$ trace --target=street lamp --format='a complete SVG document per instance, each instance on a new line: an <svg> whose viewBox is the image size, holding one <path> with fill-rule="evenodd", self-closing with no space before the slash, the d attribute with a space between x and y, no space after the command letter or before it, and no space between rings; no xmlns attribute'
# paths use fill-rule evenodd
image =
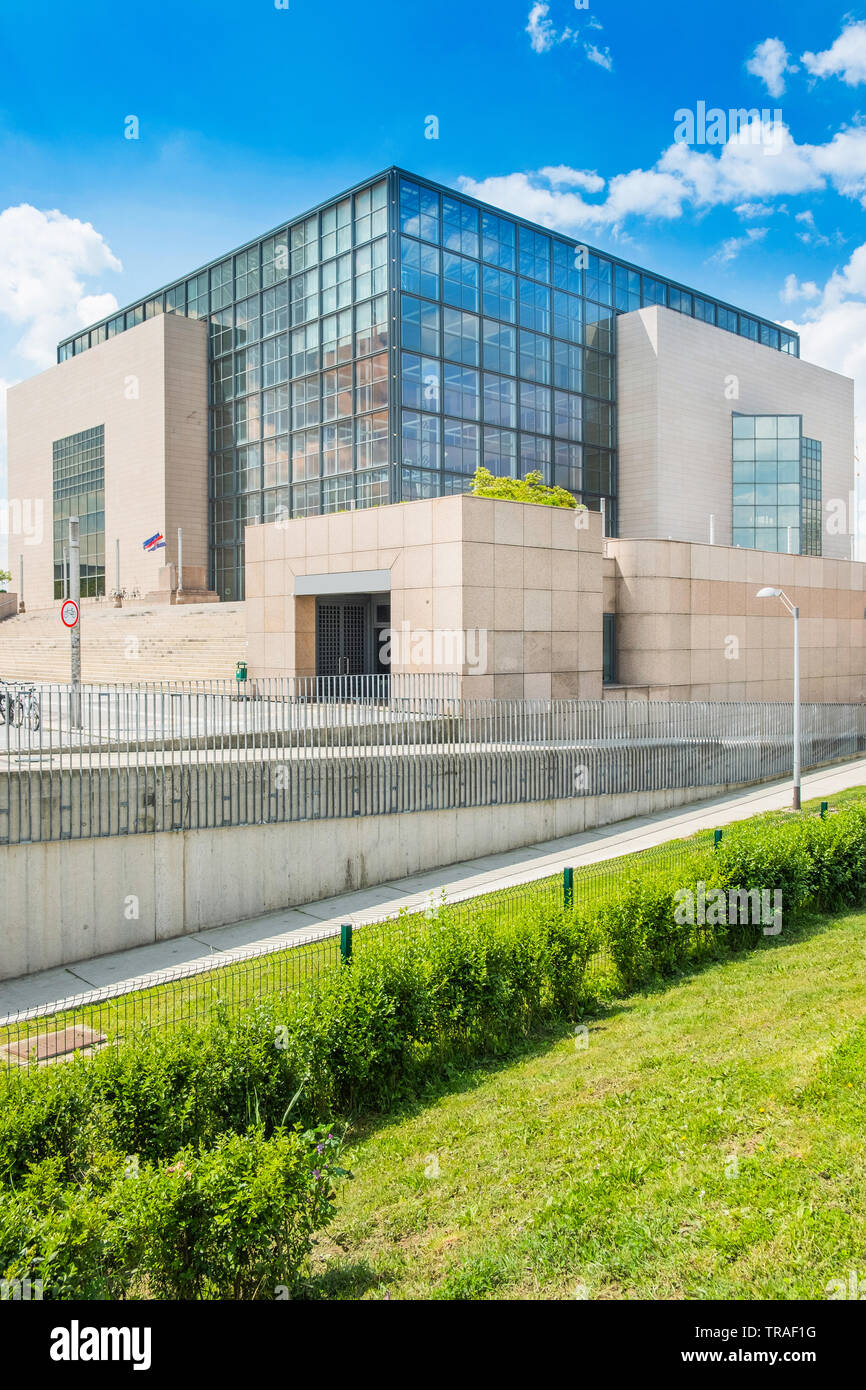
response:
<svg viewBox="0 0 866 1390"><path fill-rule="evenodd" d="M781 588L764 587L757 594L757 598L779 598L794 619L794 676L793 699L793 809L798 812L801 808L800 725L799 620L799 607L794 605Z"/></svg>

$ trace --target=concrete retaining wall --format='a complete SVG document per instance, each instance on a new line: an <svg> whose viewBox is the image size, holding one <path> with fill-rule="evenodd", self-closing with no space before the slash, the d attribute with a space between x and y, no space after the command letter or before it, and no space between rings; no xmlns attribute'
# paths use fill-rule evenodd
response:
<svg viewBox="0 0 866 1390"><path fill-rule="evenodd" d="M0 977L4 979L210 928L479 856L532 844L716 795L731 788L719 785L436 811L315 821L130 835L16 845L0 850Z"/></svg>

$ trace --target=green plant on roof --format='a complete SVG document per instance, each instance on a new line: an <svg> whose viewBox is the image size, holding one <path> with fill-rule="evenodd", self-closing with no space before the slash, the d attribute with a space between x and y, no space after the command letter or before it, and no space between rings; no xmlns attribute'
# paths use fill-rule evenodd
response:
<svg viewBox="0 0 866 1390"><path fill-rule="evenodd" d="M573 495L562 487L545 485L541 471L530 471L525 478L497 477L484 467L479 467L475 472L471 495L536 504L546 506L585 510L584 506L578 503Z"/></svg>

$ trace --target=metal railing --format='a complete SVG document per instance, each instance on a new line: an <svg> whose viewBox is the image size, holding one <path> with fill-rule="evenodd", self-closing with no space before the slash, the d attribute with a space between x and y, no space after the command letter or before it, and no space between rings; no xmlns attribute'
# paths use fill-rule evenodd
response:
<svg viewBox="0 0 866 1390"><path fill-rule="evenodd" d="M791 704L756 703L467 700L458 698L458 676L436 674L381 677L83 686L77 703L66 685L36 685L28 701L29 716L0 723L0 846L19 843L487 806L678 788L743 785L787 775L793 758ZM802 763L806 768L866 752L866 705L812 704L802 707Z"/></svg>
<svg viewBox="0 0 866 1390"><path fill-rule="evenodd" d="M316 935L299 933L265 946L218 952L202 960L0 1016L0 1075L19 1076L31 1065L44 1065L76 1052L83 1055L130 1040L140 1029L169 1029L201 1023L216 1013L233 1017L271 997L300 988L310 979L335 968L356 949L374 949L382 938L408 937L434 930L444 911L451 922L485 913L501 923L535 908L585 908L601 904L630 875L646 869L681 867L686 875L713 846L712 830L692 837L582 865L567 871L497 890L473 889L463 893L430 892L422 903L386 917L354 918L350 924L328 927ZM587 989L600 997L616 990L620 981L605 946L600 946L589 959L586 978Z"/></svg>

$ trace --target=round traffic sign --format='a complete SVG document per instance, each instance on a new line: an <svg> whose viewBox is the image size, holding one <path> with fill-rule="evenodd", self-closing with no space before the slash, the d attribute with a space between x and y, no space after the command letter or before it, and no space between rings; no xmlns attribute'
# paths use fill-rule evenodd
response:
<svg viewBox="0 0 866 1390"><path fill-rule="evenodd" d="M70 628L74 627L79 621L79 607L75 600L68 599L64 601L61 607L61 619L64 625Z"/></svg>

